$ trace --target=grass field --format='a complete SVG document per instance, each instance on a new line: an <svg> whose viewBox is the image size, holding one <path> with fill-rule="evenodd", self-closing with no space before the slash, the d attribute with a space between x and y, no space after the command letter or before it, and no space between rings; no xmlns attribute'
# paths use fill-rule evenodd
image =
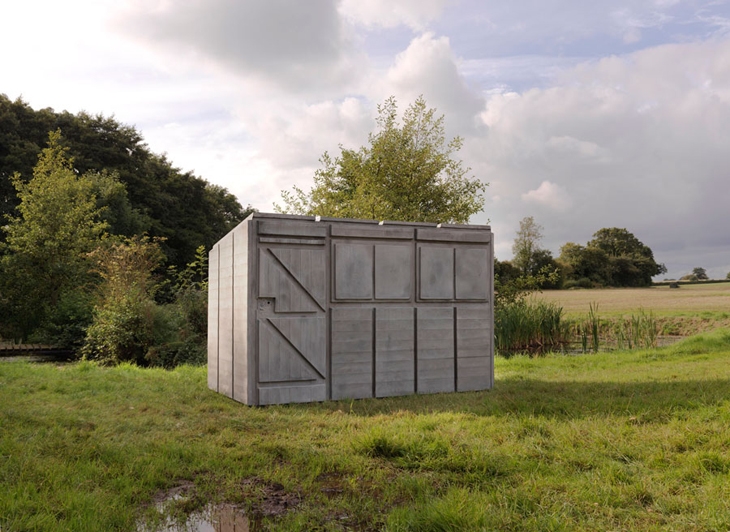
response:
<svg viewBox="0 0 730 532"><path fill-rule="evenodd" d="M204 368L185 367L170 371L131 367L103 368L84 362L57 366L16 362L0 364L0 531L127 531L136 529L139 519L159 519L153 503L161 493L184 488L188 496L170 509L184 515L214 500L244 507L255 520L251 529L440 531L455 530L730 530L730 330L718 330L657 350L527 358L496 359L496 388L483 392L253 408L235 403L206 389ZM268 518L264 510L278 501L280 511Z"/></svg>

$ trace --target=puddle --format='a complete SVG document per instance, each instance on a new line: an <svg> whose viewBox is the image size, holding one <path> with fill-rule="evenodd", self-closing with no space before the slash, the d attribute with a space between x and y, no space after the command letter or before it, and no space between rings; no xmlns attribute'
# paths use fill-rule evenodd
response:
<svg viewBox="0 0 730 532"><path fill-rule="evenodd" d="M251 523L243 510L231 504L222 504L218 505L210 505L199 511L191 513L185 521L181 522L171 517L167 517L165 521L158 527L151 529L145 526L138 528L138 532L252 532Z"/></svg>
<svg viewBox="0 0 730 532"><path fill-rule="evenodd" d="M156 495L152 505L157 512L157 517L148 508L147 515L152 526L145 520L139 520L136 532L253 532L261 529L262 519L278 517L296 508L302 502L299 495L288 491L280 484L265 481L256 477L242 480L241 485L245 500L249 501L247 505L239 505L230 503L208 504L204 508L189 512L190 508L201 505L194 484L190 481L183 481L177 485ZM243 506L250 507L251 514L247 514Z"/></svg>
<svg viewBox="0 0 730 532"><path fill-rule="evenodd" d="M175 510L183 507L191 500L195 492L193 482L185 482L169 490L158 494L154 501L154 506L163 521L152 528L144 522L140 522L137 527L137 532L253 532L257 527L252 527L252 522L241 507L230 503L210 504L199 510L190 513L186 518L176 517Z"/></svg>

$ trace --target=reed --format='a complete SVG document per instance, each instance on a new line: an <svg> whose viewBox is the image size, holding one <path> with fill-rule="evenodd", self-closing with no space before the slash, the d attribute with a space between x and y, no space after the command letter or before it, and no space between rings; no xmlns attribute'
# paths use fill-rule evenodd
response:
<svg viewBox="0 0 730 532"><path fill-rule="evenodd" d="M524 352L538 354L548 351L561 348L567 341L569 329L562 319L562 307L555 304L537 300L525 300L498 307L495 313L495 348L499 354L506 356L516 353Z"/></svg>
<svg viewBox="0 0 730 532"><path fill-rule="evenodd" d="M582 353L592 352L596 353L603 348L620 350L649 349L657 347L660 329L659 323L652 311L641 309L627 317L622 316L615 318L603 319L598 315L598 303L590 303L588 314L585 318L572 322L573 338L579 345Z"/></svg>

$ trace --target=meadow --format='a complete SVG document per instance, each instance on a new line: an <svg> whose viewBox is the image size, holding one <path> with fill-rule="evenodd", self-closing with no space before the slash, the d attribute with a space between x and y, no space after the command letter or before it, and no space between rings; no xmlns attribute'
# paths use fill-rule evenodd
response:
<svg viewBox="0 0 730 532"><path fill-rule="evenodd" d="M164 494L184 493L165 510L181 519L210 502L225 502L248 513L250 530L364 530L420 531L477 530L730 530L730 329L717 329L664 348L578 355L496 358L496 383L492 391L252 408L234 402L206 389L205 368L184 366L171 371L123 365L112 369L85 362L66 364L0 363L0 531L135 530L147 522L149 530L160 530L161 517L154 503Z"/></svg>
<svg viewBox="0 0 730 532"><path fill-rule="evenodd" d="M598 304L601 314L612 316L629 314L641 308L652 311L657 317L702 317L724 319L730 318L730 283L699 283L682 284L677 288L671 288L667 285L638 288L579 289L565 290L549 290L539 293L536 297L549 302L553 302L562 306L566 316L570 317L587 313L591 303Z"/></svg>

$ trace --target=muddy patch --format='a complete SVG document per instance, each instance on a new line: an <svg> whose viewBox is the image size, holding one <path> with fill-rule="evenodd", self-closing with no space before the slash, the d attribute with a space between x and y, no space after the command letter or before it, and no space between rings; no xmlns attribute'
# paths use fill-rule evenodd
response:
<svg viewBox="0 0 730 532"><path fill-rule="evenodd" d="M280 484L268 482L255 477L244 480L241 484L242 497L245 503L237 504L229 502L215 504L211 503L205 504L198 495L193 482L184 481L169 489L159 492L153 499L154 512L147 511L147 519L138 523L137 532L254 532L262 529L261 520L265 518L275 518L297 507L301 502L301 497L297 494L289 492Z"/></svg>
<svg viewBox="0 0 730 532"><path fill-rule="evenodd" d="M255 521L250 519L243 507L231 503L208 504L200 508L200 502L194 484L189 481L185 481L170 489L159 492L153 499L153 505L157 513L137 525L137 532L252 532L259 529Z"/></svg>
<svg viewBox="0 0 730 532"><path fill-rule="evenodd" d="M242 481L242 487L244 496L251 502L252 510L252 514L261 517L275 517L283 514L297 507L301 502L301 498L298 494L287 492L281 484L268 482L255 477Z"/></svg>

